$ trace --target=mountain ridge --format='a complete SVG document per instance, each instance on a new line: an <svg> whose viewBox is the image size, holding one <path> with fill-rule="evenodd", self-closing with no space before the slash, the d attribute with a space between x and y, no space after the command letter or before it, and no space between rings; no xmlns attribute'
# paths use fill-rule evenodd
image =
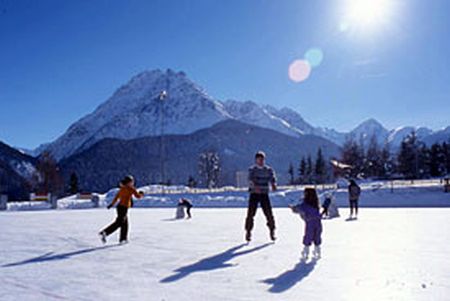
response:
<svg viewBox="0 0 450 301"><path fill-rule="evenodd" d="M204 89L189 79L183 71L178 72L168 69L164 71L157 69L142 72L134 76L126 83L120 87L103 103L98 106L94 111L75 122L59 137L54 141L39 148L35 152L49 151L59 160L88 148L96 142L105 138L133 139L143 137L165 134L188 134L211 126L226 119L233 119L243 122L272 129L294 137L300 137L304 135L313 135L327 139L336 144L341 145L351 137L367 144L374 134L379 144L390 143L394 149L398 147L401 140L416 128L403 126L403 130L388 130L374 118L370 118L362 122L349 132L342 132L322 127L316 127L309 123L295 110L285 107L279 109L270 105L262 105L250 100L245 101L233 100L220 101L208 95ZM429 129L420 127L421 138L433 137L426 140L430 143L446 139L448 132L434 132ZM162 101L159 97L162 91L167 91L167 98Z"/></svg>

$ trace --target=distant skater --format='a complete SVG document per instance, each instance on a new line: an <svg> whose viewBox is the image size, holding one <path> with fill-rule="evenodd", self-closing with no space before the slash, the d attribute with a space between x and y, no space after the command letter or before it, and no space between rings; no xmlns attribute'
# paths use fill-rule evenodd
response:
<svg viewBox="0 0 450 301"><path fill-rule="evenodd" d="M361 189L360 188L354 180L350 180L350 183L348 187L349 200L350 208L350 219L354 218L356 219L358 215L359 199L361 193Z"/></svg>
<svg viewBox="0 0 450 301"><path fill-rule="evenodd" d="M254 224L254 217L257 210L258 204L260 204L267 221L267 226L269 229L270 238L272 241L276 241L275 232L275 223L270 200L269 197L269 184L274 191L277 190L275 173L271 167L265 164L265 153L260 151L255 154L255 165L251 166L248 171L249 189L250 194L249 198L247 214L245 225L246 234L245 237L246 241L250 242L252 237L251 234Z"/></svg>
<svg viewBox="0 0 450 301"><path fill-rule="evenodd" d="M333 194L329 192L325 194L325 199L323 203L322 204L322 212L321 214L323 218L327 218L330 219L334 218L339 217L339 213L338 208L334 200Z"/></svg>
<svg viewBox="0 0 450 301"><path fill-rule="evenodd" d="M106 237L114 232L120 228L120 243L127 243L128 227L128 220L127 213L129 208L132 207L132 198L133 196L140 199L144 196L143 192L138 192L134 186L134 178L131 176L126 176L121 182L120 189L114 198L110 205L107 206L108 209L112 208L119 200L119 203L116 209L117 211L117 217L115 221L107 227L100 232L99 234L103 243L106 243Z"/></svg>
<svg viewBox="0 0 450 301"><path fill-rule="evenodd" d="M186 209L187 218L189 219L192 218L191 211L191 209L193 206L191 201L185 198L181 198L178 202L177 207L177 214L176 218L184 218L184 209ZM181 214L180 210L183 213ZM178 213L179 211L180 213Z"/></svg>
<svg viewBox="0 0 450 301"><path fill-rule="evenodd" d="M321 237L322 231L322 226L319 199L316 190L313 188L305 188L303 202L300 204L293 206L291 205L290 207L294 213L298 213L305 223L305 227L303 241L304 246L301 255L301 260L307 260L310 252L310 247L313 242L314 244L314 249L313 254L314 258L319 259L321 256L321 245L322 241Z"/></svg>

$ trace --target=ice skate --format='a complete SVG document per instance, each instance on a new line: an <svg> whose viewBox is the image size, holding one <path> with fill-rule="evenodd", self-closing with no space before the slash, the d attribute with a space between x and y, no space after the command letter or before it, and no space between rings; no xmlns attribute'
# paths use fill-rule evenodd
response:
<svg viewBox="0 0 450 301"><path fill-rule="evenodd" d="M99 233L100 238L103 244L106 244L107 240L106 239L107 236L105 232L103 231Z"/></svg>
<svg viewBox="0 0 450 301"><path fill-rule="evenodd" d="M319 246L315 246L314 250L313 251L313 255L314 259L320 259L321 257L321 247Z"/></svg>
<svg viewBox="0 0 450 301"><path fill-rule="evenodd" d="M302 261L306 261L308 259L309 253L309 246L304 246L304 247L301 253L301 259Z"/></svg>
<svg viewBox="0 0 450 301"><path fill-rule="evenodd" d="M248 244L251 240L251 232L249 231L247 231L245 236L245 240L247 241Z"/></svg>
<svg viewBox="0 0 450 301"><path fill-rule="evenodd" d="M274 242L275 242L277 238L276 239L275 230L270 230L270 239Z"/></svg>

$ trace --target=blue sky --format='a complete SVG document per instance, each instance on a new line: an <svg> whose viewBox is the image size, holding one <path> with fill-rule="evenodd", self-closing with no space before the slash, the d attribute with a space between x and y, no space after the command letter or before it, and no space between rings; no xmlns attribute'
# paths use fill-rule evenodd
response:
<svg viewBox="0 0 450 301"><path fill-rule="evenodd" d="M425 125L435 129L450 125L450 1L394 0L378 23L367 25L353 24L351 30L342 30L342 20L352 0L245 0L199 0L107 1L41 1L0 0L0 102L1 108L0 139L12 145L31 148L54 139L65 131L69 125L94 109L134 75L143 70L156 68L182 70L217 99L251 100L280 107L289 106L299 111L309 123L346 131L372 116L389 128L405 125ZM313 69L309 79L300 83L292 82L288 76L288 67L295 59L301 59L310 47L319 47L324 55L321 65Z"/></svg>

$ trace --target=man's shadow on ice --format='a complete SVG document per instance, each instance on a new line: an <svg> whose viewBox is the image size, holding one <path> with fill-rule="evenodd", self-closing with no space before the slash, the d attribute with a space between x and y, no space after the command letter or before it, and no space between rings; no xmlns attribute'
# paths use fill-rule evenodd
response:
<svg viewBox="0 0 450 301"><path fill-rule="evenodd" d="M165 278L159 281L162 283L168 283L177 281L183 278L188 276L193 273L197 272L208 271L219 269L226 268L234 266L233 264L227 262L237 257L255 252L265 248L274 243L267 243L262 245L245 250L238 251L242 248L248 244L242 244L238 245L216 255L202 259L192 264L178 268L179 269L174 270L174 274Z"/></svg>
<svg viewBox="0 0 450 301"><path fill-rule="evenodd" d="M120 246L118 245L109 245L107 246L95 247L87 248L70 252L63 253L59 253L49 252L39 256L31 258L21 261L5 264L1 266L3 268L12 267L30 264L37 263L54 261L68 259L72 257L93 252L110 248Z"/></svg>
<svg viewBox="0 0 450 301"><path fill-rule="evenodd" d="M272 286L267 290L272 293L281 293L291 288L308 276L314 269L314 268L318 260L314 259L309 262L303 260L296 264L294 268L290 270L286 271L279 275L273 278L269 278L261 281Z"/></svg>

